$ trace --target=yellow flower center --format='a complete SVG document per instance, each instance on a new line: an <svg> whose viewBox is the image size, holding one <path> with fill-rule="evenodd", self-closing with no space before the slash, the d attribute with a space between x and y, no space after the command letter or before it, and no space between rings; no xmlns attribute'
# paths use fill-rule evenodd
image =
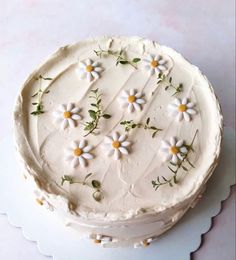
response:
<svg viewBox="0 0 236 260"><path fill-rule="evenodd" d="M143 242L143 246L146 247L147 247L151 244L145 240Z"/></svg>
<svg viewBox="0 0 236 260"><path fill-rule="evenodd" d="M71 117L71 112L67 111L66 110L63 114L63 117L67 119Z"/></svg>
<svg viewBox="0 0 236 260"><path fill-rule="evenodd" d="M102 242L100 241L102 240L96 239L95 238L94 243L98 244Z"/></svg>
<svg viewBox="0 0 236 260"><path fill-rule="evenodd" d="M181 105L180 104L178 108L179 112L185 112L187 108L187 106L182 104Z"/></svg>
<svg viewBox="0 0 236 260"><path fill-rule="evenodd" d="M37 198L36 201L38 204L42 206L44 204L43 201Z"/></svg>
<svg viewBox="0 0 236 260"><path fill-rule="evenodd" d="M74 155L76 156L80 156L83 152L82 149L78 148L77 147L74 151Z"/></svg>
<svg viewBox="0 0 236 260"><path fill-rule="evenodd" d="M119 141L113 141L112 145L114 149L115 148L116 149L120 147L121 145Z"/></svg>
<svg viewBox="0 0 236 260"><path fill-rule="evenodd" d="M170 152L173 154L177 154L179 151L178 147L174 146L173 145L170 149Z"/></svg>
<svg viewBox="0 0 236 260"><path fill-rule="evenodd" d="M136 101L136 97L133 95L132 95L128 97L128 102L131 103L135 102Z"/></svg>
<svg viewBox="0 0 236 260"><path fill-rule="evenodd" d="M93 66L91 65L87 65L86 67L86 71L89 72L93 71Z"/></svg>
<svg viewBox="0 0 236 260"><path fill-rule="evenodd" d="M151 63L150 63L153 68L155 68L159 65L157 60L152 60Z"/></svg>

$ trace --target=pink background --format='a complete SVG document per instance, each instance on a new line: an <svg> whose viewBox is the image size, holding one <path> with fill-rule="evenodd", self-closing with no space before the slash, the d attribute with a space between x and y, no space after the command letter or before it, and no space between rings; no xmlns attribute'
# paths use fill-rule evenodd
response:
<svg viewBox="0 0 236 260"><path fill-rule="evenodd" d="M50 54L59 47L86 38L101 35L135 35L149 38L174 48L183 54L186 58L199 67L206 74L213 85L222 105L225 125L235 128L235 5L234 0L223 1L219 0L125 0L92 0L88 1L80 0L0 0L0 102L1 106L0 113L1 126L0 131L0 138L3 139L12 132L12 127L10 115L16 95L22 83L29 73ZM223 259L230 260L235 259L235 198L236 192L234 187L231 197L223 205L223 212L214 219L213 229L205 235L203 245L194 255L193 260L219 260ZM0 259L14 260L19 259L47 259L40 255L34 244L24 240L20 230L13 228L8 224L5 216L0 215Z"/></svg>

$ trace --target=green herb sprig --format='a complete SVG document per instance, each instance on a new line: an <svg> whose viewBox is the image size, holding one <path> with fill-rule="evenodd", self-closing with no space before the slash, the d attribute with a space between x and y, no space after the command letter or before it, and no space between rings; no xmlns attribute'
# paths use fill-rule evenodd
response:
<svg viewBox="0 0 236 260"><path fill-rule="evenodd" d="M88 179L92 174L93 173L88 173L90 174L87 174L83 180L83 181L74 180L74 178L73 177L69 175L65 175L62 177L61 178L61 185L63 186L65 182L68 182L70 184L76 184L85 185L93 189L94 190L92 194L93 199L99 202L101 201L103 196L102 194L101 187L101 183L97 180L94 179L89 182L88 183Z"/></svg>
<svg viewBox="0 0 236 260"><path fill-rule="evenodd" d="M40 83L40 87L38 91L34 94L33 93L32 98L38 97L38 100L36 102L32 102L32 105L35 106L35 110L31 112L31 116L32 115L36 116L44 113L43 109L43 105L41 99L43 94L47 94L51 91L48 90L44 91L43 89L42 91L41 85L41 81ZM39 76L34 79L37 80L52 80L52 78L46 77L48 78L41 76L43 75L39 75Z"/></svg>
<svg viewBox="0 0 236 260"><path fill-rule="evenodd" d="M101 58L104 55L110 55L116 57L116 65L120 64L125 65L129 64L130 65L136 69L138 69L137 68L136 64L142 59L138 58L133 58L132 60L128 60L127 58L124 50L117 51L113 51L108 49L109 50L103 50L99 45L99 50L94 50L94 52L97 56Z"/></svg>
<svg viewBox="0 0 236 260"><path fill-rule="evenodd" d="M182 92L183 92L183 84L181 83L178 84L178 86L173 85L172 81L172 77L168 78L170 79L168 81L166 77L163 73L159 73L157 81L157 85L161 84L159 83L165 83L166 81L167 85L165 87L165 91L167 91L169 89L173 89L174 91L175 92L171 95L174 96Z"/></svg>
<svg viewBox="0 0 236 260"><path fill-rule="evenodd" d="M198 131L197 129L190 144L190 145L185 144L184 146L187 148L187 153L182 153L183 158L176 164L172 162L170 162L170 164L168 167L169 170L173 173L172 177L171 177L168 179L163 176L158 176L155 182L153 179L152 184L154 189L156 190L161 186L168 184L171 187L173 187L173 185L178 183L178 173L180 169L183 169L187 174L189 170L188 168L189 166L193 168L195 168L195 167L191 162L188 157L190 152L194 152L193 145L197 135ZM188 165L187 167L185 163L189 164Z"/></svg>
<svg viewBox="0 0 236 260"><path fill-rule="evenodd" d="M89 132L83 136L85 137L89 135L89 134L94 133L94 131L98 129L98 125L101 118L107 119L111 118L111 115L109 114L104 114L102 110L102 106L101 104L102 98L101 100L102 94L98 92L100 91L97 89L93 90L91 90L91 94L89 97L94 101L90 104L92 108L93 109L88 110L89 115L91 119L91 121L85 123L84 126L85 124L84 130L87 131Z"/></svg>
<svg viewBox="0 0 236 260"><path fill-rule="evenodd" d="M125 127L125 131L128 132L133 129L138 128L143 128L145 130L149 130L153 131L152 136L153 139L159 131L161 131L163 130L154 126L150 126L150 118L148 117L145 123L146 124L140 123L136 123L132 120L119 122L121 123L119 124Z"/></svg>

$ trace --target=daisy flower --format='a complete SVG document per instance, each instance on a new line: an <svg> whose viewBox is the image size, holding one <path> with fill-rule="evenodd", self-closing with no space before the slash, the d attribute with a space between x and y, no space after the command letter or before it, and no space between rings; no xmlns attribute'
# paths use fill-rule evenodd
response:
<svg viewBox="0 0 236 260"><path fill-rule="evenodd" d="M104 143L105 143L104 147L107 151L107 155L109 156L114 155L114 159L117 160L119 160L120 159L122 154L124 155L128 155L129 153L128 149L127 149L131 144L131 142L127 141L127 136L125 135L119 135L119 133L115 132L112 135L112 137L108 136L105 137Z"/></svg>
<svg viewBox="0 0 236 260"><path fill-rule="evenodd" d="M177 164L179 160L182 160L184 155L187 153L187 149L184 145L184 141L182 140L178 140L174 137L171 137L169 141L162 140L161 144L161 151L165 154L164 159L164 161L170 161L176 164Z"/></svg>
<svg viewBox="0 0 236 260"><path fill-rule="evenodd" d="M194 103L190 102L189 103L187 98L179 99L176 98L173 103L168 106L168 110L169 110L171 116L176 117L177 120L179 121L183 120L190 121L192 117L193 114L194 116L197 112L192 108L196 105Z"/></svg>
<svg viewBox="0 0 236 260"><path fill-rule="evenodd" d="M55 122L60 124L62 129L66 129L68 126L73 127L75 127L79 120L83 119L82 118L79 114L80 110L81 110L80 108L75 106L75 104L71 103L70 103L66 105L64 104L59 106L57 112L56 110L53 114L55 118Z"/></svg>
<svg viewBox="0 0 236 260"><path fill-rule="evenodd" d="M145 58L143 59L144 65L145 70L148 72L150 76L154 74L154 73L158 75L159 73L163 73L168 72L168 61L161 56L159 55L150 55L150 54Z"/></svg>
<svg viewBox="0 0 236 260"><path fill-rule="evenodd" d="M99 62L94 62L90 59L88 59L83 62L79 62L79 69L78 67L77 71L81 79L85 79L85 78L90 82L95 79L97 79L101 76L99 74L103 69L99 66Z"/></svg>
<svg viewBox="0 0 236 260"><path fill-rule="evenodd" d="M142 109L142 105L146 103L145 99L143 99L143 94L140 92L135 91L137 90L132 89L128 91L123 91L121 96L119 100L121 105L123 108L127 107L129 112L131 113L135 111L133 110L141 111Z"/></svg>
<svg viewBox="0 0 236 260"><path fill-rule="evenodd" d="M79 142L76 141L72 142L71 147L71 148L65 150L65 160L70 162L72 167L75 168L79 165L83 167L86 167L87 165L87 160L90 160L94 158L94 156L93 155L89 153L93 148L92 146L88 145L87 144L86 140L83 140Z"/></svg>

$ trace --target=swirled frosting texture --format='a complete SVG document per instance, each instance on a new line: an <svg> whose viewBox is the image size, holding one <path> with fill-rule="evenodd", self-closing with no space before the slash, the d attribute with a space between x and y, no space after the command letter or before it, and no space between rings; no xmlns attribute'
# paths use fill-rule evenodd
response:
<svg viewBox="0 0 236 260"><path fill-rule="evenodd" d="M20 93L15 106L14 121L17 150L21 157L28 174L32 178L41 194L54 208L69 211L68 216L75 216L100 221L115 221L141 217L147 214L161 214L169 211L173 213L173 208L178 210L195 196L199 192L210 176L217 163L219 154L222 135L222 118L218 101L210 84L204 75L174 50L152 41L134 37L104 37L86 41L61 48L29 76ZM64 151L71 146L71 141L81 141L84 137L84 127L83 123L89 120L88 110L90 109L89 90L97 88L103 94L102 103L104 111L112 116L109 120L101 120L99 124L99 134L86 136L87 143L93 146L93 159L88 161L86 167L71 167L64 159ZM189 143L197 129L198 131L191 159L195 167L190 169L188 174L180 173L180 182L172 187L164 185L155 191L150 182L160 176L170 177L171 173L161 155L161 141L174 136ZM146 72L143 68L144 64L142 60L150 54L166 57L171 68L167 77L171 77L174 84L183 83L183 91L176 96L181 99L187 97L194 103L197 113L190 121L185 120L177 121L172 117L168 115L168 107L174 100L171 90L165 90L165 84L160 83L157 87L157 75ZM129 132L128 138L132 145L129 153L116 160L112 157L107 157L102 146L105 136L109 136L116 131L120 134L125 134L124 127L120 125L120 121L131 120L138 122L144 122L149 116L152 123L162 129L153 139L149 131L141 129L135 129ZM60 105L72 103L81 109L79 114L83 120L76 122L76 126L64 128L54 122L53 115ZM61 176L70 175L81 181L89 172L94 173L93 177L101 182L103 198L100 203L94 200L91 195L91 189L84 185L66 183L61 187ZM116 60L113 56L97 57L94 52L99 46L103 49L119 50L124 49L129 59L138 57L142 59L137 64L138 70L127 64L115 66ZM125 90L127 94L132 89L142 92L145 102L140 109L130 113L119 105L119 98ZM84 79L78 75L79 64L88 59L99 63L99 77ZM32 95L41 88L51 91L42 96L44 113L36 116L30 114L34 108ZM41 74L54 80L35 80ZM86 74L92 68L88 67ZM73 208L69 206L73 202Z"/></svg>

